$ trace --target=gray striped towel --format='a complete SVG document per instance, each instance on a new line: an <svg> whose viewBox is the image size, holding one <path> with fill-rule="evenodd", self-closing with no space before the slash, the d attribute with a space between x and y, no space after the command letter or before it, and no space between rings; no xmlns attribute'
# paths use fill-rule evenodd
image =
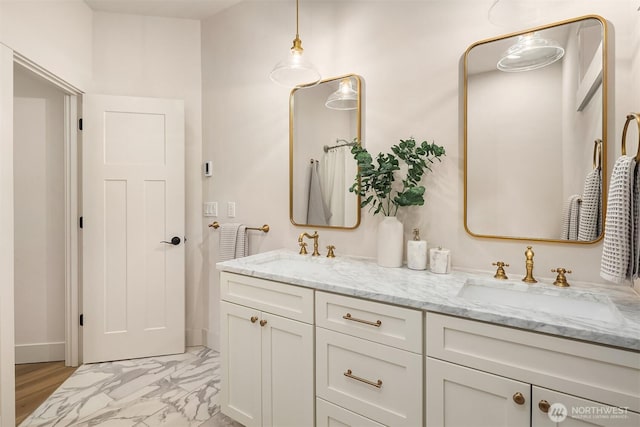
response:
<svg viewBox="0 0 640 427"><path fill-rule="evenodd" d="M606 214L600 276L609 281L616 283L621 283L632 276L634 268L632 266L637 248L637 239L634 227L635 222L633 210L634 204L634 184L637 180L634 175L635 167L635 158L627 156L621 156L615 163L611 176Z"/></svg>
<svg viewBox="0 0 640 427"><path fill-rule="evenodd" d="M602 205L602 182L600 169L593 169L587 176L585 180L582 201L580 208L578 238L579 241L592 241L597 239L601 231Z"/></svg>

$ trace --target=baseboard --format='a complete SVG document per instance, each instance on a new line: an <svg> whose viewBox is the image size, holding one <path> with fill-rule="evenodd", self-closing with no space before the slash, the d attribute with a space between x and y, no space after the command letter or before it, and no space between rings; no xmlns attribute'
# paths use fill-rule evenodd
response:
<svg viewBox="0 0 640 427"><path fill-rule="evenodd" d="M15 346L15 364L35 363L57 361L65 361L65 342L54 342L52 343L20 344Z"/></svg>
<svg viewBox="0 0 640 427"><path fill-rule="evenodd" d="M200 346L205 345L205 338L206 336L203 329L186 329L186 347L195 346Z"/></svg>

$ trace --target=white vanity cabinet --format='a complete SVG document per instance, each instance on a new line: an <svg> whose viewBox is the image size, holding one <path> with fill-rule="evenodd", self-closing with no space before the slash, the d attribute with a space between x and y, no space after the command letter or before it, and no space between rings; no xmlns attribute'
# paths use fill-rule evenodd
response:
<svg viewBox="0 0 640 427"><path fill-rule="evenodd" d="M316 387L317 403L316 426L323 427L338 425L345 426L419 426L423 424L423 393L422 332L423 312L395 306L322 292L316 292Z"/></svg>
<svg viewBox="0 0 640 427"><path fill-rule="evenodd" d="M314 375L313 290L230 273L221 272L221 342L222 374L221 411L247 427L261 426L290 427L310 426L314 425Z"/></svg>
<svg viewBox="0 0 640 427"><path fill-rule="evenodd" d="M582 426L640 426L640 354L623 350L432 313L426 313L426 427L480 426L541 427L561 425ZM563 404L567 411L567 420L559 424L554 423L545 411L547 405Z"/></svg>

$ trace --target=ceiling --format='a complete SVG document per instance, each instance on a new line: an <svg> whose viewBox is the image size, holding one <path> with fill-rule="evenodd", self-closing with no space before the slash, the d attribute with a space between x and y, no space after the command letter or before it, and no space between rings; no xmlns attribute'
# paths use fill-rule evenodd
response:
<svg viewBox="0 0 640 427"><path fill-rule="evenodd" d="M158 16L189 19L204 19L240 2L241 0L83 0L91 9L95 11L153 16Z"/></svg>

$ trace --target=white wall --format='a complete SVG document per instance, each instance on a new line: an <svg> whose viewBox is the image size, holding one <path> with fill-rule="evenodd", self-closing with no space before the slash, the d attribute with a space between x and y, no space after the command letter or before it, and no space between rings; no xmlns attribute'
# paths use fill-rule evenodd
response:
<svg viewBox="0 0 640 427"><path fill-rule="evenodd" d="M185 138L186 236L186 305L187 345L202 345L203 331L206 327L206 279L203 261L207 259L206 248L203 244L202 197L202 125L201 102L200 21L190 20L126 15L98 12L93 15L93 91L105 94L184 99L185 105Z"/></svg>
<svg viewBox="0 0 640 427"><path fill-rule="evenodd" d="M432 140L446 148L448 154L426 179L426 205L405 210L401 216L408 239L412 228L419 227L423 237L431 243L451 248L455 266L488 270L492 262L500 259L511 264L510 275L516 277L525 273L524 252L528 242L479 239L467 235L463 228L463 184L461 82L461 58L468 46L476 41L499 35L519 28L499 28L488 22L486 14L491 1L461 0L419 1L302 2L300 12L300 34L306 52L325 78L350 73L362 74L366 82L366 115L364 119L364 143L374 154L409 136ZM288 219L288 91L271 83L267 74L290 46L294 34L295 2L261 1L236 5L203 23L203 68L204 156L214 159L214 177L205 184L204 197L217 202L236 201L237 221L252 225L269 223L273 230L267 235L252 235L251 253L284 247L296 249L296 236L307 228L291 226ZM617 51L627 51L624 34L629 34L635 16L627 1L589 0L578 2L554 2L554 7L542 12L545 21L550 22L596 13L611 21L616 28L615 63L614 78L629 74L630 66L617 59ZM551 277L550 269L562 266L573 269L572 280L599 281L601 245L561 245L535 242L536 277ZM364 211L362 225L354 231L320 231L320 245L335 244L337 255L374 256L377 219ZM615 107L628 89L615 84L610 102L610 146L614 146L622 113ZM217 257L217 236L211 236L210 247L211 304L215 307L217 287L215 264ZM210 314L211 338L215 338L217 312ZM223 210L219 220L228 222ZM610 167L615 156L610 154Z"/></svg>
<svg viewBox="0 0 640 427"><path fill-rule="evenodd" d="M88 90L91 82L92 32L92 11L82 0L51 1L41 0L0 0L0 42L46 69L53 74L82 90Z"/></svg>
<svg viewBox="0 0 640 427"><path fill-rule="evenodd" d="M64 140L64 94L16 66L14 79L14 192L15 308L15 329L16 363L32 363L65 359L65 271Z"/></svg>

